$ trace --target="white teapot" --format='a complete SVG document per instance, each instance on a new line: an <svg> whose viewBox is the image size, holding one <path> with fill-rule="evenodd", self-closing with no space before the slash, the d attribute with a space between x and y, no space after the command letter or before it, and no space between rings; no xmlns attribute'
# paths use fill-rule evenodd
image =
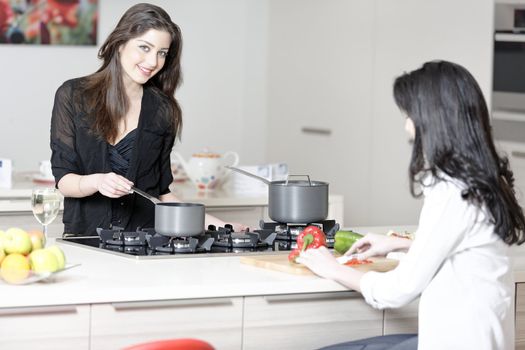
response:
<svg viewBox="0 0 525 350"><path fill-rule="evenodd" d="M237 166L239 162L239 157L237 153L232 151L228 151L222 155L205 150L205 151L193 154L190 160L187 163L180 154L176 152L171 155L180 162L189 178L193 181L199 190L208 191L213 190L222 184L226 175L228 174L224 166L226 165Z"/></svg>

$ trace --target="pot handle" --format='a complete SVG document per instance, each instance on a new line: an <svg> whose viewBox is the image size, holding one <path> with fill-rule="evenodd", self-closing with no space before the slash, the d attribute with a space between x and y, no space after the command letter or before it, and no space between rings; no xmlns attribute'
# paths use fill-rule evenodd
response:
<svg viewBox="0 0 525 350"><path fill-rule="evenodd" d="M307 177L309 185L309 186L313 186L312 185L309 175L302 175L296 174L298 175L288 175L286 181L285 185L288 185L289 178L293 176L296 177L301 177L299 176Z"/></svg>

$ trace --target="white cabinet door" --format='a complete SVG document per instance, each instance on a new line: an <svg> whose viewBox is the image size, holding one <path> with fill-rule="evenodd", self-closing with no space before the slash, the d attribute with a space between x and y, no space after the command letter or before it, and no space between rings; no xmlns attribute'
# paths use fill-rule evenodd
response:
<svg viewBox="0 0 525 350"><path fill-rule="evenodd" d="M371 93L372 89L374 54L374 1L364 0L332 0L328 1L272 0L269 7L268 62L268 103L267 156L269 162L287 161L291 174L308 174L312 179L330 183L330 192L343 194L345 198L345 225L362 225L367 222L359 219L365 216L368 210L367 203L369 188L370 151L373 133L370 117L373 104Z"/></svg>
<svg viewBox="0 0 525 350"><path fill-rule="evenodd" d="M112 350L139 343L156 340L180 338L197 338L208 342L218 349L241 349L242 313L242 298L215 298L213 299L200 299L102 304L92 306L91 338L91 350Z"/></svg>
<svg viewBox="0 0 525 350"><path fill-rule="evenodd" d="M384 313L384 334L386 335L390 334L409 333L418 333L418 316L419 298L411 303L401 308L397 309L386 309Z"/></svg>
<svg viewBox="0 0 525 350"><path fill-rule="evenodd" d="M70 305L70 306L29 307L23 308L6 308L0 309L0 349L64 350L76 350L89 349L89 329L90 309L89 305L81 306Z"/></svg>
<svg viewBox="0 0 525 350"><path fill-rule="evenodd" d="M243 349L248 350L261 349L311 349L351 340L381 335L383 324L383 312L372 308L364 302L360 294L353 292L334 292L294 295L283 295L252 297L245 297L243 339Z"/></svg>
<svg viewBox="0 0 525 350"><path fill-rule="evenodd" d="M498 148L502 153L508 157L510 166L514 174L515 182L514 184L516 192L516 195L522 207L525 207L525 143L520 143L503 141L499 141L497 144Z"/></svg>

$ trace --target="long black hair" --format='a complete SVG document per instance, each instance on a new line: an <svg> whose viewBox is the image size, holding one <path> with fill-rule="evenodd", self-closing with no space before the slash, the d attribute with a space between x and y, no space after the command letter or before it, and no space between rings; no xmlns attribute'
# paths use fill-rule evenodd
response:
<svg viewBox="0 0 525 350"><path fill-rule="evenodd" d="M395 80L393 91L396 104L413 122L416 130L409 169L410 188L413 196L421 196L415 189L416 185L421 186L423 177L429 172L438 179L440 171L464 183L466 187L462 194L464 199L480 207L484 204L491 214L496 232L506 244L523 243L525 239L524 235L525 221L522 209L516 200L514 188L514 178L506 157L500 157L497 153L493 142L488 109L479 86L471 74L462 66L446 61L432 61L424 64L421 68L402 75Z"/></svg>

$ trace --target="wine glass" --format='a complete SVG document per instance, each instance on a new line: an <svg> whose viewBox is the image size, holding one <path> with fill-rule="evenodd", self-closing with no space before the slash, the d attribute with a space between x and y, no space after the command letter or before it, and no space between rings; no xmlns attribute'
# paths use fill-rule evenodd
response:
<svg viewBox="0 0 525 350"><path fill-rule="evenodd" d="M44 188L34 188L32 192L31 203L32 210L35 217L43 226L43 230L46 241L47 241L47 227L56 217L59 211L62 197L59 191L55 188L49 187Z"/></svg>

